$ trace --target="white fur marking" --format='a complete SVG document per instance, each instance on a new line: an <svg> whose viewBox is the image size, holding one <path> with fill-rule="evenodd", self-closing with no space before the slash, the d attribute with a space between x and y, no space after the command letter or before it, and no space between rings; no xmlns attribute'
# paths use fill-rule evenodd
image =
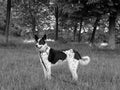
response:
<svg viewBox="0 0 120 90"><path fill-rule="evenodd" d="M90 60L90 57L88 56L84 56L83 55L82 60L78 61L81 63L79 64L85 65L89 64Z"/></svg>

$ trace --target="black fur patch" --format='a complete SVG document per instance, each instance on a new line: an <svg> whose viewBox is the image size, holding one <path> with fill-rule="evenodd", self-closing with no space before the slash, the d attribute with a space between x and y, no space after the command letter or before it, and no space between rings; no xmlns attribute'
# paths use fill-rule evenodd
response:
<svg viewBox="0 0 120 90"><path fill-rule="evenodd" d="M71 50L69 48L67 49L62 49L59 51L66 51Z"/></svg>
<svg viewBox="0 0 120 90"><path fill-rule="evenodd" d="M64 61L66 59L67 55L63 52L59 50L55 50L51 48L49 52L48 61L52 63L53 64L54 64L58 61L60 60Z"/></svg>
<svg viewBox="0 0 120 90"><path fill-rule="evenodd" d="M46 42L42 39L38 42L40 46L41 45L44 45L45 43Z"/></svg>
<svg viewBox="0 0 120 90"><path fill-rule="evenodd" d="M79 51L73 50L74 54L75 52L74 58L78 60L83 58L81 56L78 52Z"/></svg>
<svg viewBox="0 0 120 90"><path fill-rule="evenodd" d="M34 36L36 43L38 39L39 39L37 35Z"/></svg>

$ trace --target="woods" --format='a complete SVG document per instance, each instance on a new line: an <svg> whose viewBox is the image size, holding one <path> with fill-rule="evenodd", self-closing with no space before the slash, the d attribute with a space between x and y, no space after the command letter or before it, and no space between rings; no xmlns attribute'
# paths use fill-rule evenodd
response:
<svg viewBox="0 0 120 90"><path fill-rule="evenodd" d="M26 29L34 35L35 34L39 34L42 32L46 31L50 32L47 34L53 33L54 30L54 39L59 41L59 37L63 37L65 39L64 37L59 34L61 33L66 34L65 31L70 31L67 38L71 37L71 40L81 42L86 42L86 41L92 44L96 43L98 41L100 42L105 41L109 44L109 48L114 49L115 49L116 45L116 40L119 41L119 34L115 34L119 32L119 18L118 21L120 9L119 11L120 4L119 0L113 1L115 0L75 0L77 1L71 0L62 0L64 1L58 0L30 0L32 1L26 0L19 1L15 0L9 0L5 1L3 0L0 2L2 5L1 7L0 5L0 9L4 8L3 11L5 16L6 14L6 18L2 19L3 15L1 14L0 18L3 20L0 23L2 23L5 21L5 25L0 24L1 30L1 31L5 32L6 39L6 43L8 43L9 37L9 33L13 32L15 33L22 32L26 32ZM99 40L99 37L102 37L101 34L106 37L108 38L102 38L105 40ZM69 34L71 34L73 33L72 38ZM108 36L105 36L107 32ZM18 29L19 26L19 30L16 30L16 28ZM1 10L0 12L1 13L3 13ZM14 27L15 30L13 30ZM84 34L87 33L86 35Z"/></svg>

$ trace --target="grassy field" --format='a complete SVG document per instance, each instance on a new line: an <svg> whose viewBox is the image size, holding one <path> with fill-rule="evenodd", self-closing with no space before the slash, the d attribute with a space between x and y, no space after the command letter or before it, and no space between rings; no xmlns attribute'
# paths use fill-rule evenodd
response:
<svg viewBox="0 0 120 90"><path fill-rule="evenodd" d="M119 90L120 88L120 51L118 50L105 50L91 49L88 45L75 43L60 44L56 42L55 43L51 42L48 43L51 47L59 49L69 48L73 48L81 53L82 56L86 55L90 55L91 60L90 64L86 66L83 66L79 65L78 72L79 78L77 82L73 81L71 75L70 71L68 69L67 65L57 66L54 68L52 68L52 79L50 80L45 80L44 78L43 71L41 65L39 61L38 55L34 46L34 44L23 44L21 39L20 38L16 39L11 37L10 43L8 46L4 44L3 39L5 38L2 36L0 36L0 90Z"/></svg>

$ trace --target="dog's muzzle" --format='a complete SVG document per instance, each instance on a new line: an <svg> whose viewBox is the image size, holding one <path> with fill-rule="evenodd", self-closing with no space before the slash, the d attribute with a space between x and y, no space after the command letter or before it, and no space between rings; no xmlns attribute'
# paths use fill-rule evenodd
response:
<svg viewBox="0 0 120 90"><path fill-rule="evenodd" d="M43 48L41 47L43 46L38 46L36 43L36 47L39 49Z"/></svg>

